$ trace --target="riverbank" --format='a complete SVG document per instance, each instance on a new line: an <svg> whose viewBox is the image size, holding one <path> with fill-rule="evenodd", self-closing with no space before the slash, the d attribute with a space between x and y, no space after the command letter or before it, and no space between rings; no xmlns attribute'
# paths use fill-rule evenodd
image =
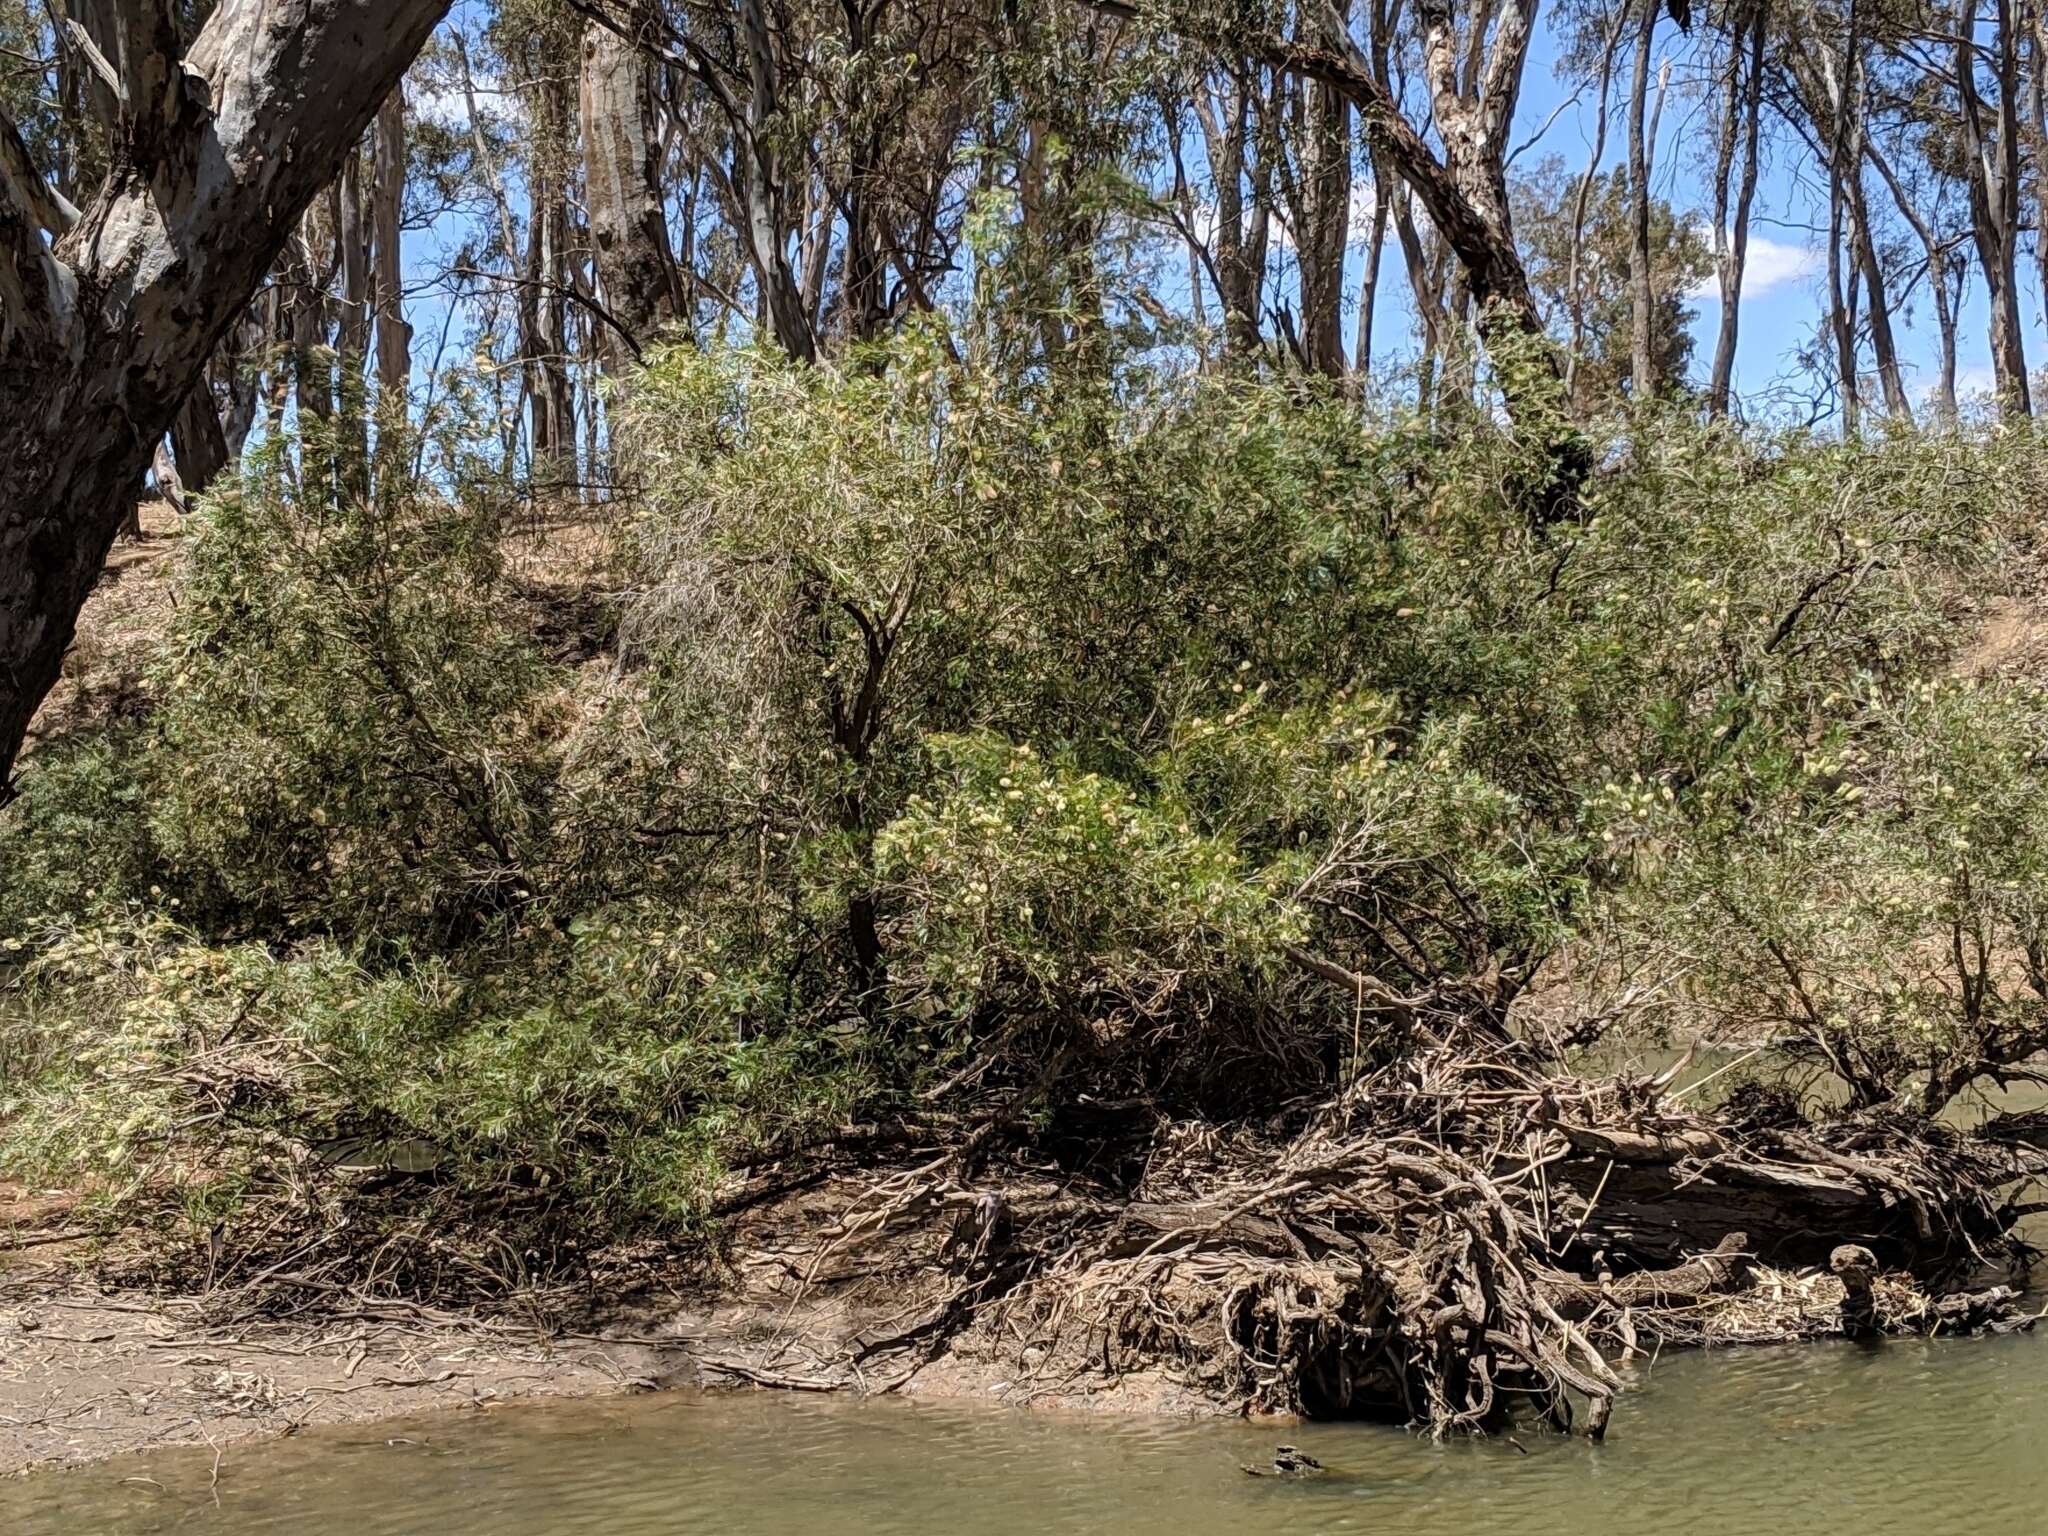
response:
<svg viewBox="0 0 2048 1536"><path fill-rule="evenodd" d="M0 1270L0 1477L177 1445L226 1447L294 1434L310 1426L363 1423L452 1410L482 1410L517 1399L579 1397L646 1389L671 1365L674 1351L637 1342L565 1334L505 1320L389 1302L353 1302L294 1318L221 1326L208 1322L206 1298L99 1290L68 1268Z"/></svg>
<svg viewBox="0 0 2048 1536"><path fill-rule="evenodd" d="M1137 1118L1048 1124L1039 1143L1009 1144L954 1117L858 1128L727 1175L693 1241L543 1251L515 1243L511 1213L464 1207L428 1164L409 1174L387 1160L330 1161L311 1201L274 1189L208 1238L168 1207L148 1226L113 1228L62 1193L0 1189L0 1424L13 1431L0 1471L184 1441L208 1444L443 1408L684 1384L983 1399L1143 1412L1375 1420L1449 1434L1510 1431L1533 1416L1598 1440L1638 1361L1673 1348L1863 1336L2005 1332L2032 1326L2032 1305L2014 1286L2031 1258L2016 1189L2048 1168L2043 1117L2009 1110L1967 1128L1882 1112L1812 1123L1774 1098L1695 1110L1682 1068L1581 1078L1545 1070L1527 1047L1469 1036L1416 1050L1332 1100L1264 1125Z"/></svg>

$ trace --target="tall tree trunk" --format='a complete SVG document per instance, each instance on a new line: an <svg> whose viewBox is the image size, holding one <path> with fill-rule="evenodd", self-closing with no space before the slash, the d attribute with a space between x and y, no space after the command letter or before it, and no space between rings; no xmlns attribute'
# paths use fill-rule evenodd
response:
<svg viewBox="0 0 2048 1536"><path fill-rule="evenodd" d="M661 325L681 318L683 305L664 208L661 181L662 150L650 66L643 48L594 20L583 29L580 101L586 209L600 294L605 310L637 343L651 338ZM604 336L598 354L607 371L616 373L632 351L617 334ZM650 29L652 20L638 7L630 14L636 33Z"/></svg>
<svg viewBox="0 0 2048 1536"><path fill-rule="evenodd" d="M1852 168L1848 188L1848 210L1856 260L1869 298L1869 322L1872 351L1888 415L1909 424L1913 418L1890 318L1890 303L1885 276L1871 235L1868 205L1857 169L1861 164L1861 129L1852 133Z"/></svg>
<svg viewBox="0 0 2048 1536"><path fill-rule="evenodd" d="M1842 67L1838 68L1824 43L1821 66L1827 90L1813 102L1815 121L1828 120L1828 203L1827 266L1828 321L1834 338L1843 430L1852 437L1860 431L1861 406L1858 352L1852 306L1854 301L1853 282L1845 282L1842 262L1846 214L1846 183L1853 169L1846 160L1859 42L1857 0L1849 0Z"/></svg>
<svg viewBox="0 0 2048 1536"><path fill-rule="evenodd" d="M377 115L375 135L374 182L371 217L377 368L381 391L387 400L402 401L409 390L411 330L404 317L402 232L403 198L407 169L405 100L402 86L391 93Z"/></svg>
<svg viewBox="0 0 2048 1536"><path fill-rule="evenodd" d="M1865 152L1889 190L1898 209L1919 238L1925 256L1929 287L1937 318L1939 353L1936 393L1937 405L1943 422L1954 424L1959 408L1956 390L1957 348L1957 327L1946 243L1917 207L1917 200L1910 195L1875 142L1866 140Z"/></svg>
<svg viewBox="0 0 2048 1536"><path fill-rule="evenodd" d="M1198 90L1195 101L1206 144L1215 192L1214 266L1229 353L1240 359L1255 359L1263 349L1262 299L1271 217L1270 171L1263 156L1252 155L1251 113L1254 72L1248 61L1232 60L1226 88ZM1250 180L1249 207L1245 193Z"/></svg>
<svg viewBox="0 0 2048 1536"><path fill-rule="evenodd" d="M1595 130L1586 165L1575 189L1567 265L1566 296L1570 327L1564 367L1565 394L1568 400L1575 400L1578 365L1583 351L1585 330L1584 271L1585 235L1591 192L1605 154L1609 120L1610 93L1614 62L1629 15L1625 6L1617 9L1614 23L1605 40L1596 85Z"/></svg>
<svg viewBox="0 0 2048 1536"><path fill-rule="evenodd" d="M543 68L535 84L536 145L529 174L530 212L526 264L525 353L531 364L531 444L536 479L561 485L576 481L577 449L574 387L569 368L568 295L570 291L568 191L562 163L569 140L569 114L566 83L561 75Z"/></svg>
<svg viewBox="0 0 2048 1536"><path fill-rule="evenodd" d="M544 398L546 386L536 336L539 325L540 294L528 269L528 258L522 253L512 206L477 104L474 72L462 32L458 27L453 38L475 162L491 198L496 217L500 257L508 275L516 282L517 358L519 366L518 399L507 413L503 444L505 474L512 474L517 460L519 415L530 403Z"/></svg>
<svg viewBox="0 0 2048 1536"><path fill-rule="evenodd" d="M1745 32L1738 27L1731 50L1730 75L1725 99L1716 190L1715 232L1720 309L1709 389L1708 414L1715 419L1725 417L1730 409L1752 206L1759 173L1759 152L1766 18L1760 0L1744 12ZM1735 117L1738 76L1741 82L1741 171L1731 220L1728 208L1728 177L1737 129ZM1747 60L1742 56L1745 38L1748 46Z"/></svg>
<svg viewBox="0 0 2048 1536"><path fill-rule="evenodd" d="M2035 241L2037 266L2044 307L2044 314L2048 314L2048 6L2041 0L2029 0L2027 11L2031 63L2029 89L2031 125L2033 132L2036 228Z"/></svg>
<svg viewBox="0 0 2048 1536"><path fill-rule="evenodd" d="M1298 266L1302 317L1301 340L1304 363L1310 370L1340 379L1346 370L1342 316L1351 204L1352 160L1348 102L1334 86L1313 81L1307 86L1304 125L1306 144L1301 159L1302 212L1298 220ZM1340 16L1349 0L1340 0Z"/></svg>
<svg viewBox="0 0 2048 1536"><path fill-rule="evenodd" d="M1356 382L1361 391L1364 383L1371 376L1373 363L1374 322L1391 202L1388 175L1379 165L1375 156L1373 174L1373 208L1361 282L1358 325L1355 336L1353 370Z"/></svg>
<svg viewBox="0 0 2048 1536"><path fill-rule="evenodd" d="M336 253L341 279L340 312L337 347L341 377L341 400L345 405L354 396L368 356L371 333L371 277L372 259L370 226L366 215L360 150L349 154L333 192Z"/></svg>
<svg viewBox="0 0 2048 1536"><path fill-rule="evenodd" d="M1641 18L1635 46L1629 98L1627 146L1630 202L1629 288L1631 303L1631 397L1641 402L1655 397L1658 387L1654 341L1654 300L1651 269L1649 161L1652 147L1646 142L1645 119L1655 28L1665 0L1641 0Z"/></svg>
<svg viewBox="0 0 2048 1536"><path fill-rule="evenodd" d="M378 105L446 9L445 0L221 0L180 63L175 12L167 3L123 9L132 24L119 69L129 104L114 165L76 228L51 246L42 239L33 191L0 170L0 449L9 467L0 485L0 784L6 783L30 719L52 682L135 486L224 331L247 305L303 210L356 144Z"/></svg>
<svg viewBox="0 0 2048 1536"><path fill-rule="evenodd" d="M1989 302L1989 338L2000 410L2011 418L2032 414L2016 286L2016 263L2019 229L2017 101L2017 55L2012 0L1997 0L1999 33L1994 62L2000 89L1995 140L1986 130L1984 104L1976 80L1976 6L1967 1L1958 7L1959 32L1954 54L1972 228Z"/></svg>
<svg viewBox="0 0 2048 1536"><path fill-rule="evenodd" d="M365 375L371 332L371 270L370 227L366 214L362 170L363 155L360 147L350 153L330 195L341 289L336 352L336 440L333 445L337 482L342 492L363 498L369 491L369 426L364 397Z"/></svg>
<svg viewBox="0 0 2048 1536"><path fill-rule="evenodd" d="M743 116L734 124L745 207L745 235L760 293L760 305L773 338L790 356L807 362L815 357L816 342L788 254L780 157L774 144L779 108L780 72L763 0L740 0L740 16L746 59L748 93Z"/></svg>
<svg viewBox="0 0 2048 1536"><path fill-rule="evenodd" d="M889 321L888 274L884 219L881 212L888 175L884 129L867 96L871 49L870 26L881 21L884 8L849 4L842 7L847 27L846 46L851 65L846 72L848 98L845 104L848 161L843 196L844 216L842 302L846 333L855 341L871 341L882 335ZM824 247L830 248L830 222L828 197Z"/></svg>

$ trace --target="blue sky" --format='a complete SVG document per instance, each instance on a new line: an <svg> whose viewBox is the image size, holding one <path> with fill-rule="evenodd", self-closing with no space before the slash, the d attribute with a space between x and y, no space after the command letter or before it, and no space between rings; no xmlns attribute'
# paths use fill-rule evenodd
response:
<svg viewBox="0 0 2048 1536"><path fill-rule="evenodd" d="M1736 389L1760 410L1804 408L1810 390L1796 354L1812 340L1822 313L1827 205L1823 167L1782 131L1775 134L1766 115L1767 155L1752 218L1752 247L1737 352ZM1667 22L1659 34L1657 60L1671 63L1671 85L1661 121L1652 177L1656 192L1681 210L1708 210L1715 104L1688 85L1705 68L1692 41ZM1530 169L1546 155L1560 155L1573 173L1582 168L1594 140L1596 108L1589 89L1574 102L1574 86L1557 75L1558 40L1545 24L1532 50L1512 141L1517 146L1547 127L1540 140L1524 150L1516 166ZM1923 288L1908 296L1893 295L1892 317L1910 391L1916 398L1933 386L1939 349L1932 309ZM1958 384L1963 393L1988 390L1991 382L1984 289L1973 279L1959 311ZM1388 337L1388 355L1411 349L1412 315L1395 245L1389 241L1375 335ZM2026 252L2020 277L2030 367L2048 363L2039 285ZM1711 359L1720 301L1711 291L1694 299L1695 371L1702 376ZM1618 95L1610 117L1605 167L1625 161L1625 118ZM1890 207L1883 188L1872 180L1873 210ZM1628 44L1624 43L1617 73L1627 69Z"/></svg>
<svg viewBox="0 0 2048 1536"><path fill-rule="evenodd" d="M1766 162L1755 205L1735 383L1753 414L1806 416L1816 391L1799 361L1799 348L1812 345L1822 313L1826 197L1823 171L1801 144L1766 118ZM1711 203L1706 181L1713 144L1715 103L1696 84L1705 67L1695 42L1667 21L1659 33L1657 61L1670 66L1670 84L1656 145L1654 183L1658 194L1683 211L1704 211ZM1520 148L1516 169L1531 170L1546 156L1560 156L1571 174L1583 167L1595 133L1596 107L1590 93L1558 75L1558 40L1545 17L1532 51L1511 141ZM1397 245L1389 235L1375 326L1375 363L1396 366L1413 357L1416 347L1410 300ZM1892 297L1895 334L1916 399L1932 386L1939 347L1932 312L1924 288ZM1959 313L1958 383L1965 394L1990 388L1983 286L1972 280ZM2030 364L2048 364L2048 335L2030 252L2025 254L2020 279ZM1710 281L1694 300L1695 376L1703 376L1711 357L1720 301ZM1353 329L1370 209L1370 186L1362 177L1355 192L1354 225L1361 237L1350 258ZM455 242L448 231L413 236L412 268L423 278ZM432 291L413 293L413 321L425 336L439 329L446 299ZM1162 262L1162 298L1186 301L1185 257L1169 251ZM1609 169L1626 159L1619 78L1604 163ZM460 101L416 103L443 116L461 117ZM473 27L483 18L478 6L464 2L454 13ZM1872 184L1873 208L1890 207L1882 187ZM1616 74L1626 76L1629 48L1624 42Z"/></svg>

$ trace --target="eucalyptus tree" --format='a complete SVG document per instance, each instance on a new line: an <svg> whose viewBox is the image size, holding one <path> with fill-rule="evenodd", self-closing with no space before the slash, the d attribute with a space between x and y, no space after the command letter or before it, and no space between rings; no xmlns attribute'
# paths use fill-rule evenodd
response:
<svg viewBox="0 0 2048 1536"><path fill-rule="evenodd" d="M0 121L0 443L10 471L0 489L0 781L8 774L33 711L56 677L77 618L143 472L227 328L240 316L309 202L330 183L449 0L222 0L187 47L173 0L109 0L73 37L95 84L116 106L112 153L98 185L70 217L12 121Z"/></svg>

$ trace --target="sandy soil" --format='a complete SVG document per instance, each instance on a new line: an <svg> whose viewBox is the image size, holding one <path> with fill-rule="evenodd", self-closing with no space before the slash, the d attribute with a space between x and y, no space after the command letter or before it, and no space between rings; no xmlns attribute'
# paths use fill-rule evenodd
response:
<svg viewBox="0 0 2048 1536"><path fill-rule="evenodd" d="M223 1322L222 1296L155 1294L103 1285L66 1193L26 1190L0 1181L0 1476L168 1445L225 1445L295 1432L308 1424L361 1422L528 1397L563 1397L646 1389L678 1370L686 1340L667 1338L674 1325L638 1313L624 1324L579 1330L344 1295L284 1320Z"/></svg>
<svg viewBox="0 0 2048 1536"><path fill-rule="evenodd" d="M402 1306L346 1308L298 1322L208 1326L202 1299L102 1293L54 1266L0 1271L0 1476L166 1445L228 1444L292 1433L309 1424L357 1422L479 1406L512 1398L581 1396L651 1387L666 1369L673 1350L647 1343L576 1336L546 1338L529 1328Z"/></svg>

